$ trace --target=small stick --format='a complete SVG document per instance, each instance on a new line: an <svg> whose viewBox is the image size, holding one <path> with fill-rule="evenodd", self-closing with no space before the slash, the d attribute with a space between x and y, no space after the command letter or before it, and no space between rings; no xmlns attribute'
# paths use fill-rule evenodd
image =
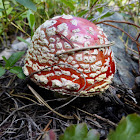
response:
<svg viewBox="0 0 140 140"><path fill-rule="evenodd" d="M76 48L75 47L72 42L71 40L70 40L65 36L61 33L57 31L56 30L56 34L60 35L61 38L66 40L72 47L72 48Z"/></svg>
<svg viewBox="0 0 140 140"><path fill-rule="evenodd" d="M135 24L131 22L126 21L122 21L110 20L104 20L102 21L94 23L96 24L100 24L106 22L110 22L119 23L123 23L135 26L138 28L140 28L140 26Z"/></svg>
<svg viewBox="0 0 140 140"><path fill-rule="evenodd" d="M116 127L117 125L113 122L108 119L102 117L96 114L92 114L83 110L73 106L71 107L75 108L80 111L93 117L97 117L96 118L101 120L111 125Z"/></svg>
<svg viewBox="0 0 140 140"><path fill-rule="evenodd" d="M99 45L86 47L81 48L77 48L69 50L64 52L56 53L55 57L56 56L63 54L68 53L69 53L77 51L81 51L89 49L95 49L100 48L107 47L111 46L115 44L116 43L112 42L109 44Z"/></svg>

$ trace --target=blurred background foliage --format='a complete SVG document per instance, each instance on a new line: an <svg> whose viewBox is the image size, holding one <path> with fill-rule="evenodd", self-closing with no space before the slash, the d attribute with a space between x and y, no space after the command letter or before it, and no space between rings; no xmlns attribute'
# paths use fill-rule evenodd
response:
<svg viewBox="0 0 140 140"><path fill-rule="evenodd" d="M134 23L139 25L140 23L140 1L136 0L0 0L0 43L1 41L0 45L1 47L3 43L3 46L7 47L7 40L13 41L14 38L22 32L22 34L23 32L25 37L31 36L32 38L34 32L36 28L44 22L44 21L57 15L65 14L69 14L80 17L87 18L87 19L93 21L91 22L96 22L106 17L107 17L111 16L114 12L118 12L123 15L124 19L128 21L128 20L134 22Z"/></svg>

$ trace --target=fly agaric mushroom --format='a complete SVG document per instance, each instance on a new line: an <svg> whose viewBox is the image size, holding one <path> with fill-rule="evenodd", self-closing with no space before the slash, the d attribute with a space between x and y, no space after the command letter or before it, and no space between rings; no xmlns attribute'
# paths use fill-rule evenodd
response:
<svg viewBox="0 0 140 140"><path fill-rule="evenodd" d="M103 29L89 21L85 19L77 17L74 17L70 15L64 15L60 16L57 16L47 21L38 28L34 34L31 45L27 52L25 60L25 64L23 68L25 75L30 76L31 80L32 80L40 86L50 90L59 92L60 93L68 95L81 96L92 96L96 93L100 93L106 90L111 82L115 72L115 63L112 50L111 50L109 42L106 35L103 31Z"/></svg>

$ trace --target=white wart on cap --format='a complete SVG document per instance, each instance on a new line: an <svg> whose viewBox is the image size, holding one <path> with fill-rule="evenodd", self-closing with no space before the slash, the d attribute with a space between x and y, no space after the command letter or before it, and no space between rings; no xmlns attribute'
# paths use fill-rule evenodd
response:
<svg viewBox="0 0 140 140"><path fill-rule="evenodd" d="M37 84L44 88L64 94L78 96L80 91L80 96L92 96L96 93L100 93L106 90L111 82L115 72L115 63L112 51L110 47L103 48L97 49L91 49L73 52L70 54L66 53L58 56L55 54L64 52L70 50L74 48L80 48L93 46L98 45L108 44L109 42L106 35L100 27L94 24L87 20L78 17L74 17L70 15L63 15L61 16L57 16L47 21L40 26L39 27L34 34L31 45L27 52L25 60L25 64L23 68L24 73L28 76L36 71L40 71L32 75L31 78ZM46 68L45 70L41 71L40 70Z"/></svg>

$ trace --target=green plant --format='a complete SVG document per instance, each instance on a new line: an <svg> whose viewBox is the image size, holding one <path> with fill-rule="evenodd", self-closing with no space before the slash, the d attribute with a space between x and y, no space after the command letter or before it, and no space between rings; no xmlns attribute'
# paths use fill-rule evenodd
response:
<svg viewBox="0 0 140 140"><path fill-rule="evenodd" d="M8 70L12 73L17 75L17 77L21 78L19 79L24 79L25 77L24 72L23 74L22 68L18 66L14 66L17 61L22 57L25 52L23 51L19 52L17 52L12 54L7 60L4 55L3 58L4 62L5 60L5 66L2 66L0 63L0 77L5 74L6 70Z"/></svg>
<svg viewBox="0 0 140 140"><path fill-rule="evenodd" d="M140 140L140 116L136 114L130 114L132 115L128 115L125 119L125 117L122 118L117 127L115 131L110 131L110 132L108 136L108 140Z"/></svg>
<svg viewBox="0 0 140 140"><path fill-rule="evenodd" d="M82 140L99 140L99 134L96 130L92 129L88 131L86 123L82 123L77 125L72 125L70 126L66 129L64 134L59 137L59 140L79 140L77 139Z"/></svg>
<svg viewBox="0 0 140 140"><path fill-rule="evenodd" d="M140 116L136 114L131 114L126 117L127 118L123 117L114 131L112 129L109 133L108 138L107 140L140 140ZM99 134L96 130L92 129L88 131L86 123L82 123L77 125L72 125L67 128L66 129L64 133L64 134L59 137L59 140L79 140L99 140Z"/></svg>

